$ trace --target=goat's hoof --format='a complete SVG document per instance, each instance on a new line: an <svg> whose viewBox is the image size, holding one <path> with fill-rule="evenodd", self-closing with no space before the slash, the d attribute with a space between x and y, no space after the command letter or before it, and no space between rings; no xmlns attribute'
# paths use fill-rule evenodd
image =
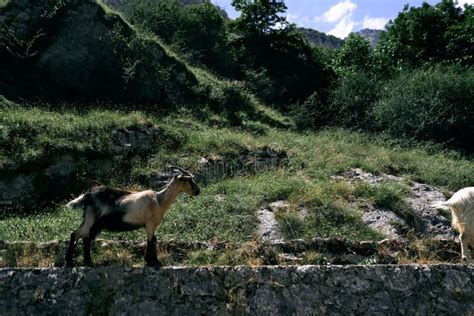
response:
<svg viewBox="0 0 474 316"><path fill-rule="evenodd" d="M72 261L66 261L65 266L65 267L70 268L74 267L74 262Z"/></svg>
<svg viewBox="0 0 474 316"><path fill-rule="evenodd" d="M157 270L161 268L162 266L161 262L157 261L153 261L151 262L147 262L146 265L147 267L151 267Z"/></svg>
<svg viewBox="0 0 474 316"><path fill-rule="evenodd" d="M461 260L463 264L468 264L472 261L471 260L464 256L463 256Z"/></svg>

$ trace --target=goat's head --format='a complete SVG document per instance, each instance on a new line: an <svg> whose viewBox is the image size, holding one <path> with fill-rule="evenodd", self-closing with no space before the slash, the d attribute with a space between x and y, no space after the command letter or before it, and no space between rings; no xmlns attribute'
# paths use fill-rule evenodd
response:
<svg viewBox="0 0 474 316"><path fill-rule="evenodd" d="M191 195L196 196L200 194L200 190L196 183L194 179L194 176L188 171L182 168L178 167L173 167L174 170L179 172L179 174L174 177L172 181L175 181L178 185L180 192L182 192L187 193Z"/></svg>

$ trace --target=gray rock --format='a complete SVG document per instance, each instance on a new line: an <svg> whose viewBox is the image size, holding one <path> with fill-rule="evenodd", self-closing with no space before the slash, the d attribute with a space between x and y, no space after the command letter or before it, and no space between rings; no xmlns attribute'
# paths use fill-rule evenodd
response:
<svg viewBox="0 0 474 316"><path fill-rule="evenodd" d="M412 193L406 200L408 204L413 211L417 218L416 224L411 228L418 234L424 237L443 239L448 238L452 239L456 237L456 234L452 228L449 220L436 209L430 206L434 203L440 201L445 201L443 193L437 188L433 186L416 182L411 182L410 185ZM403 238L392 223L397 222L402 225L407 225L406 221L391 211L386 209L377 208L373 206L368 206L364 208L365 213L362 216L363 221L375 229L381 232L390 238ZM383 174L381 175L374 175L357 168L353 168L341 175L332 178L336 180L347 181L362 181L374 185L389 181L403 181L403 178L392 175Z"/></svg>
<svg viewBox="0 0 474 316"><path fill-rule="evenodd" d="M409 197L407 200L412 209L421 215L421 223L419 229L423 235L438 238L454 238L457 236L451 226L450 220L441 214L440 214L438 209L432 207L431 205L437 202L446 200L442 192L434 186L414 182L412 185L413 197Z"/></svg>
<svg viewBox="0 0 474 316"><path fill-rule="evenodd" d="M362 221L375 230L379 231L389 238L398 239L403 237L399 233L398 228L393 224L396 222L406 226L406 222L401 218L390 210L383 208L377 208L371 205L366 205L364 208L364 212L362 215Z"/></svg>
<svg viewBox="0 0 474 316"><path fill-rule="evenodd" d="M136 126L130 127L126 129L119 129L113 130L111 135L112 143L111 150L116 154L131 153L135 154L139 152L151 152L156 145L156 141L160 134L161 134L161 130L157 127L152 125L146 126Z"/></svg>
<svg viewBox="0 0 474 316"><path fill-rule="evenodd" d="M257 215L259 223L258 229L257 231L263 242L275 243L283 241L283 236L279 228L273 212L269 209L262 209L257 211Z"/></svg>

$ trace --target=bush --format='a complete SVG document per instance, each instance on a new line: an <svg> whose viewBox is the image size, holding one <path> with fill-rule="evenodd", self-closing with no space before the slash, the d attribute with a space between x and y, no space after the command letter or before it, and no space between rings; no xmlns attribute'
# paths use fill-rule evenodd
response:
<svg viewBox="0 0 474 316"><path fill-rule="evenodd" d="M243 110L247 109L251 107L251 102L244 87L241 83L236 81L230 82L226 81L219 85L212 85L209 97L210 97L211 106L215 109L218 110L230 112L234 112L238 110Z"/></svg>
<svg viewBox="0 0 474 316"><path fill-rule="evenodd" d="M456 67L437 67L408 73L403 73L386 84L380 99L374 106L373 113L378 129L386 131L395 136L442 142L450 144L472 152L474 147L474 128L472 121L474 114L474 69L463 70Z"/></svg>
<svg viewBox="0 0 474 316"><path fill-rule="evenodd" d="M294 118L297 129L301 129L316 128L326 125L329 114L327 108L325 108L321 101L317 92L315 92L301 105L297 105L292 113Z"/></svg>
<svg viewBox="0 0 474 316"><path fill-rule="evenodd" d="M330 99L330 111L332 114L332 123L343 127L359 129L360 128L372 128L372 122L370 113L374 104L377 100L380 89L380 84L378 80L373 78L364 72L350 72L344 77L339 79L336 87L332 92Z"/></svg>
<svg viewBox="0 0 474 316"><path fill-rule="evenodd" d="M209 105L210 109L222 115L233 125L238 125L242 123L239 114L241 112L247 112L254 108L248 93L242 83L237 81L220 81L222 82L204 83L194 88L195 93L200 103Z"/></svg>

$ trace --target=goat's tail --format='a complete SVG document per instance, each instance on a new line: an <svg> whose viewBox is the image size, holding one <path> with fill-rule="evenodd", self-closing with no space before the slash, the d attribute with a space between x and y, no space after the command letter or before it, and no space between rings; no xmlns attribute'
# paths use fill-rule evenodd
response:
<svg viewBox="0 0 474 316"><path fill-rule="evenodd" d="M450 210L450 203L446 201L447 202L437 202L433 204L431 204L431 208L432 207L436 209Z"/></svg>
<svg viewBox="0 0 474 316"><path fill-rule="evenodd" d="M81 195L75 199L71 201L66 204L66 207L73 209L78 208L83 208L85 205L86 198L86 194L83 194Z"/></svg>

